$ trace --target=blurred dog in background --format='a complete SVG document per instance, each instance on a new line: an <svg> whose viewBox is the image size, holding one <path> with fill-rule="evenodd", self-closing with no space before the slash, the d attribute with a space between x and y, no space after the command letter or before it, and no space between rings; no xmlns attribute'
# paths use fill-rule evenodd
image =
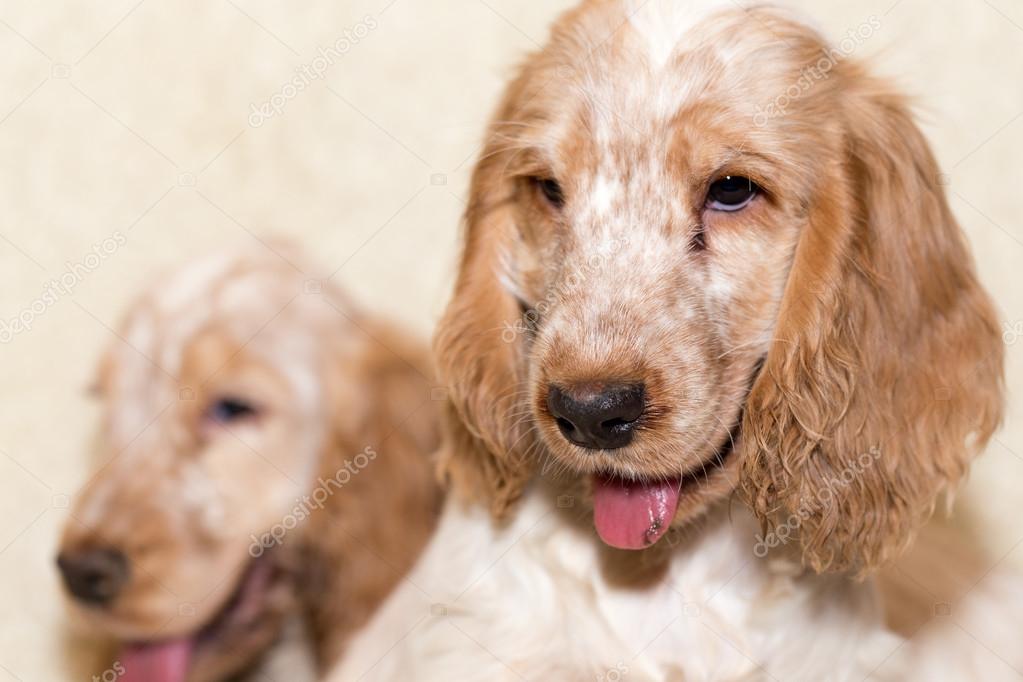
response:
<svg viewBox="0 0 1023 682"><path fill-rule="evenodd" d="M337 660L347 641L409 569L433 529L441 498L429 457L438 441L426 350L384 322L361 314L329 285L310 279L287 259L261 250L225 253L191 264L162 279L133 306L116 342L103 359L95 390L105 406L99 449L105 462L77 498L56 559L75 614L92 631L118 640L115 669L122 681L191 682L223 679L251 668L277 640L289 620L303 621L321 667Z"/></svg>

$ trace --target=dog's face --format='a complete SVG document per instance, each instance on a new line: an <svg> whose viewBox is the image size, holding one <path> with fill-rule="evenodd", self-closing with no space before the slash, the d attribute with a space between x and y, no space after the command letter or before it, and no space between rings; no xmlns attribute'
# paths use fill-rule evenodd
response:
<svg viewBox="0 0 1023 682"><path fill-rule="evenodd" d="M727 22L694 18L692 32L679 28L683 48L669 61L655 51L678 17L668 17L665 26L634 24L609 39L612 45L584 59L562 55L541 61L515 86L535 97L513 113L515 125L507 127L519 150L504 169L511 180L511 213L521 235L507 247L500 278L524 311L519 329L527 344L529 402L551 467L622 480L660 481L673 507L681 491L682 514L689 515L734 488L736 465L730 455L747 394L773 339L781 299L798 238L808 219L803 203L817 177L798 177L795 171L835 142L824 133L810 140L768 138L750 124L749 102L767 101L799 67L789 59L738 67L721 77L728 52L752 51L762 37L751 35L720 45ZM646 546L668 528L668 518L648 537L649 517L638 527L599 527L606 540L624 546Z"/></svg>
<svg viewBox="0 0 1023 682"><path fill-rule="evenodd" d="M261 258L253 262L212 259L178 274L136 305L103 365L96 389L103 400L104 418L100 436L101 467L76 500L61 546L60 563L76 609L93 628L134 644L138 659L160 657L164 666L177 656L190 660L191 679L199 679L204 646L223 639L240 648L263 635L265 647L276 632L278 610L285 610L273 548L259 541L268 530L294 519L297 502L309 493L332 428L344 429L346 417L358 421L359 402L349 386L326 379L339 374L326 364L344 345L343 320L302 291L303 278L286 265ZM330 412L338 404L351 406L346 414Z"/></svg>
<svg viewBox="0 0 1023 682"><path fill-rule="evenodd" d="M804 547L817 566L872 565L905 538L940 488L961 474L969 434L985 439L1000 414L998 328L937 186L937 169L899 99L827 46L813 30L772 10L742 11L730 3L655 0L649 3L587 2L556 25L551 43L530 60L505 97L475 175L461 279L436 341L441 368L452 385L453 421L448 455L456 482L493 493L499 507L514 497L535 468L591 478L596 531L610 545L637 550L655 543L673 523L684 524L742 484L758 512L793 511L868 451L906 446L833 495L829 505L806 503ZM936 439L918 420L934 419L932 387L954 383L962 389L948 409L962 422L937 425L944 453L923 455ZM856 542L842 540L843 515L886 515L871 538L851 527ZM945 338L942 351L898 326L909 321ZM946 364L943 378L926 367L937 353ZM907 466L918 466L919 480L906 482ZM940 314L957 324L932 326ZM788 92L784 111L772 105Z"/></svg>

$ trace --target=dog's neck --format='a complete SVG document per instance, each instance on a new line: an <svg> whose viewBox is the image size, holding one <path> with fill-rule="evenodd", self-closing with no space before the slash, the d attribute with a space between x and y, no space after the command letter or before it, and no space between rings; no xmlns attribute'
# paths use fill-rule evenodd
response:
<svg viewBox="0 0 1023 682"><path fill-rule="evenodd" d="M410 431L401 425L407 414L387 414L374 424L368 424L356 438L336 436L321 457L320 471L313 487L331 491L321 509L313 510L303 527L297 550L295 581L322 666L338 660L352 634L363 627L380 604L411 567L434 529L440 508L439 489L429 483L430 460Z"/></svg>
<svg viewBox="0 0 1023 682"><path fill-rule="evenodd" d="M431 660L467 632L480 645L461 648L457 670L499 678L507 672L501 661L512 662L523 678L607 679L608 671L631 670L630 679L761 679L763 670L801 671L810 640L830 665L848 653L848 647L878 648L889 644L872 587L837 576L816 576L780 553L761 558L754 553L758 524L740 504L721 504L690 525L662 538L654 547L636 553L608 548L598 538L585 497L575 498L570 482L536 479L504 522L496 524L485 507L451 499L429 549L396 599L390 601L365 637L353 647L344 671L353 679L373 665L380 679L398 679L409 670L431 670ZM387 653L372 645L418 621L419 625L397 652ZM823 670L819 676L798 679L827 679ZM441 679L423 672L420 679Z"/></svg>

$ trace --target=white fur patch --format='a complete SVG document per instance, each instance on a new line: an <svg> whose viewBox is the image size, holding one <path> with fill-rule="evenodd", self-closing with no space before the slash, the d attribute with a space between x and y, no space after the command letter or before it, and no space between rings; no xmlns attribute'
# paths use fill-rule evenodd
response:
<svg viewBox="0 0 1023 682"><path fill-rule="evenodd" d="M741 8L741 4L731 0L626 0L626 10L629 16L629 22L636 32L640 34L647 43L651 62L658 67L663 67L677 51L683 38L691 29L710 16L724 9L731 8Z"/></svg>
<svg viewBox="0 0 1023 682"><path fill-rule="evenodd" d="M598 176L591 191L589 196L592 203L593 209L598 216L608 215L615 201L621 195L621 185L617 180L603 174Z"/></svg>
<svg viewBox="0 0 1023 682"><path fill-rule="evenodd" d="M600 549L592 531L569 524L555 511L553 493L535 487L527 493L509 526L496 527L485 510L450 501L434 538L408 580L398 588L349 648L350 653L327 680L501 680L683 680L699 681L860 679L899 644L884 628L872 587L839 577L804 574L790 563L760 561L753 556L757 526L748 513L717 511L684 549L674 552L663 579L643 590L625 588L608 580L600 569ZM857 655L874 663L859 670ZM846 669L835 675L836 660Z"/></svg>

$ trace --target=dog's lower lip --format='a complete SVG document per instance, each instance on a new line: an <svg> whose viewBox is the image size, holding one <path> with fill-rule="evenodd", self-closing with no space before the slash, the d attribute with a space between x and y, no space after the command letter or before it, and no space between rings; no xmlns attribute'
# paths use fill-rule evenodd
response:
<svg viewBox="0 0 1023 682"><path fill-rule="evenodd" d="M724 468L726 464L731 458L735 451L735 443L738 438L739 428L741 421L741 416L736 426L727 434L727 438L715 452L713 456L690 468L680 475L676 473L673 478L677 478L680 482L683 490L706 481L717 471ZM611 476L610 472L598 472L597 476ZM662 479L665 477L655 477L651 476L650 480Z"/></svg>
<svg viewBox="0 0 1023 682"><path fill-rule="evenodd" d="M646 479L640 476L640 480L656 481L667 480L677 480L683 492L688 488L706 481L717 471L724 468L734 452L734 448L730 445L719 451L711 458L679 475L672 477L656 477L652 476ZM615 474L607 471L600 471L594 474L596 478L609 480L615 478Z"/></svg>
<svg viewBox="0 0 1023 682"><path fill-rule="evenodd" d="M141 656L152 659L152 655L144 652L158 651L156 660L163 661L183 649L184 662L176 664L183 666L186 671L191 669L195 656L210 649L227 630L237 627L235 620L240 618L245 623L261 614L263 600L266 594L280 577L277 567L265 556L250 562L244 570L232 595L212 619L191 633L183 635L175 640L125 642L120 655L128 664L140 664L143 671L151 664L139 660ZM138 671L129 670L133 675Z"/></svg>
<svg viewBox="0 0 1023 682"><path fill-rule="evenodd" d="M229 626L231 618L252 609L254 600L257 608L274 583L280 576L270 557L264 556L251 562L241 576L233 594L216 616L197 633L197 641L200 646L207 645L216 640L219 630Z"/></svg>

